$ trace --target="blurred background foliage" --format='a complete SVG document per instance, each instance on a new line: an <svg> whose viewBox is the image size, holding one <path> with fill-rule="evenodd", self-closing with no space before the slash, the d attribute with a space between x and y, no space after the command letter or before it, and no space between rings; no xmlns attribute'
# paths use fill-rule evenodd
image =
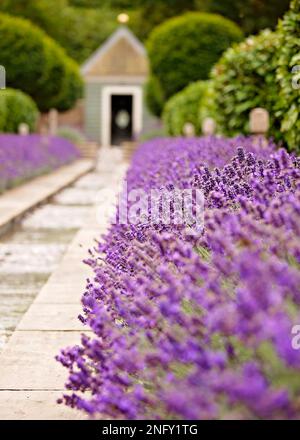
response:
<svg viewBox="0 0 300 440"><path fill-rule="evenodd" d="M293 0L293 6L277 29L278 19L288 11L290 0L0 0L0 7L0 48L0 54L9 74L8 86L21 90L34 99L40 111L46 111L54 106L61 111L72 108L82 92L82 84L78 68L112 33L118 26L117 15L125 11L130 17L128 25L132 30L146 45L149 51L152 72L145 90L148 107L153 114L160 117L169 98L170 102L164 113L165 125L169 133L181 132L183 118L193 119L198 132L203 117L214 116L222 132L230 135L236 132L246 132L249 109L256 105L266 106L272 114L271 133L276 137L280 129L285 141L291 148L299 138L298 120L299 108L299 94L290 91L292 61L298 63L300 0ZM213 34L211 24L201 31L196 22L193 32L198 37L191 37L193 16L206 15L199 12L219 14L222 22L231 20L228 25L219 23L219 28L230 28L230 39ZM171 27L183 23L184 17L188 17L182 28L182 38ZM246 38L245 42L234 46L223 52L234 41L240 41L243 33ZM271 33L255 36L265 28L276 30L276 35ZM2 122L9 106L3 100ZM10 103L23 99L17 92L11 99ZM210 77L211 81L202 84L199 80L205 80ZM224 89L233 91L224 95ZM217 45L224 40L222 47ZM215 69L209 73L215 63ZM200 99L197 105L196 95ZM188 86L195 81L195 86ZM178 96L171 98L178 91Z"/></svg>
<svg viewBox="0 0 300 440"><path fill-rule="evenodd" d="M257 33L258 31L267 27L272 29L276 26L278 18L282 16L289 7L290 0L101 0L74 0L73 3L90 4L105 4L112 8L130 10L134 9L140 11L135 21L132 26L141 39L147 37L153 28L167 19L185 12L190 11L208 12L217 13L236 22L243 30L247 34Z"/></svg>
<svg viewBox="0 0 300 440"><path fill-rule="evenodd" d="M190 12L167 20L152 31L147 42L147 46L152 72L156 77L160 84L164 95L167 99L187 86L193 81L208 79L211 70L222 54L232 43L241 41L243 38L243 33L237 24L217 14Z"/></svg>
<svg viewBox="0 0 300 440"><path fill-rule="evenodd" d="M38 108L32 98L21 91L8 88L1 91L0 108L0 132L6 132L17 133L19 128L19 124L26 123L31 131L35 130L38 117Z"/></svg>
<svg viewBox="0 0 300 440"><path fill-rule="evenodd" d="M190 123L194 125L196 135L201 134L201 129L202 121L200 117L199 110L203 98L209 85L209 81L198 81L188 85L188 86L178 93L172 96L167 102L164 108L163 116L164 124L169 135L174 136L180 136L184 134L184 127L186 123Z"/></svg>
<svg viewBox="0 0 300 440"><path fill-rule="evenodd" d="M242 133L249 134L249 112L256 107L262 107L268 110L270 114L270 133L279 141L280 129L280 124L276 117L275 108L278 100L279 88L276 79L276 71L278 64L278 57L280 50L280 45L278 33L265 30L255 36L249 37L241 43L226 50L211 72L212 83L214 98L214 107L210 108L211 116L215 119L222 134L232 136Z"/></svg>
<svg viewBox="0 0 300 440"><path fill-rule="evenodd" d="M170 98L163 108L163 117L166 129L168 133L177 135L182 129L182 119L193 122L198 133L202 122L205 117L212 117L216 123L218 133L227 136L234 136L241 133L249 135L249 113L253 108L260 107L267 109L270 116L270 124L269 135L273 137L276 142L286 146L289 150L299 152L300 136L300 102L299 83L300 77L298 68L300 64L299 45L300 13L300 0L292 0L290 8L278 24L274 31L266 29L252 36L247 36L244 41L231 45L223 53L212 69L206 87L202 88L195 83L196 88L193 93L193 84ZM195 98L198 92L198 109L196 103L189 100ZM161 44L156 44L156 55L160 50ZM173 66L173 71L180 74L180 69ZM164 55L168 62L172 57ZM161 26L152 32L156 33ZM194 96L190 96L190 90Z"/></svg>
<svg viewBox="0 0 300 440"><path fill-rule="evenodd" d="M107 7L96 8L88 7L80 7L72 6L71 2L64 0L3 0L0 4L0 11L14 15L21 16L30 20L35 24L42 28L45 32L59 43L73 59L80 63L84 62L91 54L114 30L118 24L116 18L117 12ZM81 2L88 4L93 2Z"/></svg>
<svg viewBox="0 0 300 440"><path fill-rule="evenodd" d="M279 96L277 98L277 104L275 107L276 115L281 122L281 130L285 141L290 148L297 147L298 152L300 152L300 75L299 71L300 59L299 41L300 33L300 0L292 0L290 9L279 24L278 28L279 44L280 48L277 71L277 80L280 86ZM293 68L297 68L297 72L293 72Z"/></svg>
<svg viewBox="0 0 300 440"><path fill-rule="evenodd" d="M67 56L63 48L38 27L34 25L26 19L5 14L0 14L0 59L6 70L7 86L22 90L33 98L41 111L46 111L54 107L60 110L66 110L73 107L82 94L82 81L77 64L73 59Z"/></svg>
<svg viewBox="0 0 300 440"><path fill-rule="evenodd" d="M148 108L152 114L158 117L161 116L166 99L163 89L158 78L153 74L151 74L145 86L145 97Z"/></svg>

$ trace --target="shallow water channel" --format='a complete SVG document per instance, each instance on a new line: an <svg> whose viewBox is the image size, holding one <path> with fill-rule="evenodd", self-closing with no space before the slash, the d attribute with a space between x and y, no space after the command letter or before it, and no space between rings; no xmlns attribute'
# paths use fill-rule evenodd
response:
<svg viewBox="0 0 300 440"><path fill-rule="evenodd" d="M72 240L76 233L83 225L90 207L94 202L101 185L98 173L91 172L66 189L57 194L50 202L43 205L27 215L15 229L0 237L0 351L14 330L21 318L51 274L57 267L68 245Z"/></svg>

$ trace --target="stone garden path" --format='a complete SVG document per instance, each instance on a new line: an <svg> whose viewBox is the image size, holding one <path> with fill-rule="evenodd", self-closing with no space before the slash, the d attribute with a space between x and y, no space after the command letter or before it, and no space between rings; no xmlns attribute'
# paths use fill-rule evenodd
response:
<svg viewBox="0 0 300 440"><path fill-rule="evenodd" d="M105 190L108 195L99 207L96 203L85 212L83 225L68 248L58 266L44 285L19 323L0 355L0 419L34 419L67 419L82 418L83 416L55 402L62 394L67 372L54 358L63 347L79 343L81 333L87 331L77 318L81 310L80 299L85 287L85 279L92 274L89 267L83 264L82 260L87 257L87 249L93 246L94 238L99 238L108 228L108 219L103 216L97 218L96 213L112 206L115 202L113 195L117 194L126 170L126 165L122 160L119 150L102 150L97 170L85 176L73 187L64 191L56 196L56 203L67 204L75 198L79 204L80 194L83 199L89 195L83 189L96 184L98 190ZM49 230L49 218L37 211L25 221L32 225L36 221L41 225L44 217ZM63 225L64 215L62 210L56 217ZM76 210L71 221L76 223ZM54 210L48 207L50 217ZM47 210L47 205L40 209ZM43 265L43 257L41 257L41 265Z"/></svg>

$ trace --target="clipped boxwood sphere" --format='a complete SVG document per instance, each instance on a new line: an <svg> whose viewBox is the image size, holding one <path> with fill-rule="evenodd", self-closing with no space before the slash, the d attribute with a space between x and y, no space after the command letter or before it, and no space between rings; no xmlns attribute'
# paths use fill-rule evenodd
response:
<svg viewBox="0 0 300 440"><path fill-rule="evenodd" d="M202 13L188 13L181 16L170 19L157 27L153 30L148 40L147 45L152 71L159 81L167 98L171 96L182 89L190 83L199 80L204 80L208 78L212 66L217 62L224 50L228 48L233 42L240 41L243 37L242 31L236 24L225 18L216 14Z"/></svg>
<svg viewBox="0 0 300 440"><path fill-rule="evenodd" d="M26 19L11 17L4 14L0 14L0 44L1 64L6 68L7 86L20 89L31 96L37 104L40 110L46 111L53 107L54 102L56 108L59 110L71 108L80 96L82 87L79 69L74 61L69 58L61 47L41 30Z"/></svg>
<svg viewBox="0 0 300 440"><path fill-rule="evenodd" d="M243 42L228 49L223 55L212 71L213 99L215 110L214 114L210 115L216 119L218 127L223 134L231 136L241 133L249 134L249 114L252 109L256 107L262 107L268 110L270 114L270 134L277 136L278 140L279 128L279 122L275 114L275 108L278 98L278 86L276 82L276 72L277 60L279 49L279 42L277 33L266 30L262 32L257 36L248 38Z"/></svg>
<svg viewBox="0 0 300 440"><path fill-rule="evenodd" d="M184 89L173 96L169 99L165 106L163 114L163 118L166 130L170 135L179 136L183 134L183 130L185 123L192 123L195 128L196 134L200 134L201 130L201 122L199 118L199 108L203 97L208 86L208 81L199 81L189 85Z"/></svg>
<svg viewBox="0 0 300 440"><path fill-rule="evenodd" d="M65 111L73 107L77 100L83 96L83 82L81 77L78 73L78 68L76 63L72 59L68 58L65 61L63 74L61 78L61 85L59 93L55 95L49 100L48 105L49 108L55 108L61 111Z"/></svg>
<svg viewBox="0 0 300 440"><path fill-rule="evenodd" d="M20 123L27 123L31 131L34 131L37 122L38 114L38 108L32 98L21 91L8 88L0 91L0 132L17 133Z"/></svg>
<svg viewBox="0 0 300 440"><path fill-rule="evenodd" d="M300 59L299 41L300 33L300 0L293 0L290 9L279 24L278 29L280 49L277 71L277 78L280 88L277 107L277 115L280 119L281 123L281 129L284 139L290 150L296 150L299 154L300 150Z"/></svg>

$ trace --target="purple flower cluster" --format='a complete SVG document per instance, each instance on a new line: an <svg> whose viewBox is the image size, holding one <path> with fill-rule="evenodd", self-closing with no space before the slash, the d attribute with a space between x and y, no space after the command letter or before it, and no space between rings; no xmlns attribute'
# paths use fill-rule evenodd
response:
<svg viewBox="0 0 300 440"><path fill-rule="evenodd" d="M85 313L81 318L94 332L93 336L83 335L80 345L63 350L57 359L70 371L66 388L72 391L62 399L67 405L81 409L95 417L135 419L253 419L300 418L300 351L293 348L291 330L300 320L300 160L283 150L275 151L274 144L265 145L252 138L223 139L217 138L194 139L158 139L142 145L134 157L127 178L129 188L143 188L148 191L152 188L172 186L201 188L205 195L205 229L197 236L188 236L184 228L174 225L112 225L105 239L92 250L88 262L94 270L94 280L89 280L82 301Z"/></svg>
<svg viewBox="0 0 300 440"><path fill-rule="evenodd" d="M74 145L62 138L36 135L36 134L24 136L20 136L11 134L2 134L0 137L0 192L23 181L52 170L66 164L79 157L79 154Z"/></svg>

